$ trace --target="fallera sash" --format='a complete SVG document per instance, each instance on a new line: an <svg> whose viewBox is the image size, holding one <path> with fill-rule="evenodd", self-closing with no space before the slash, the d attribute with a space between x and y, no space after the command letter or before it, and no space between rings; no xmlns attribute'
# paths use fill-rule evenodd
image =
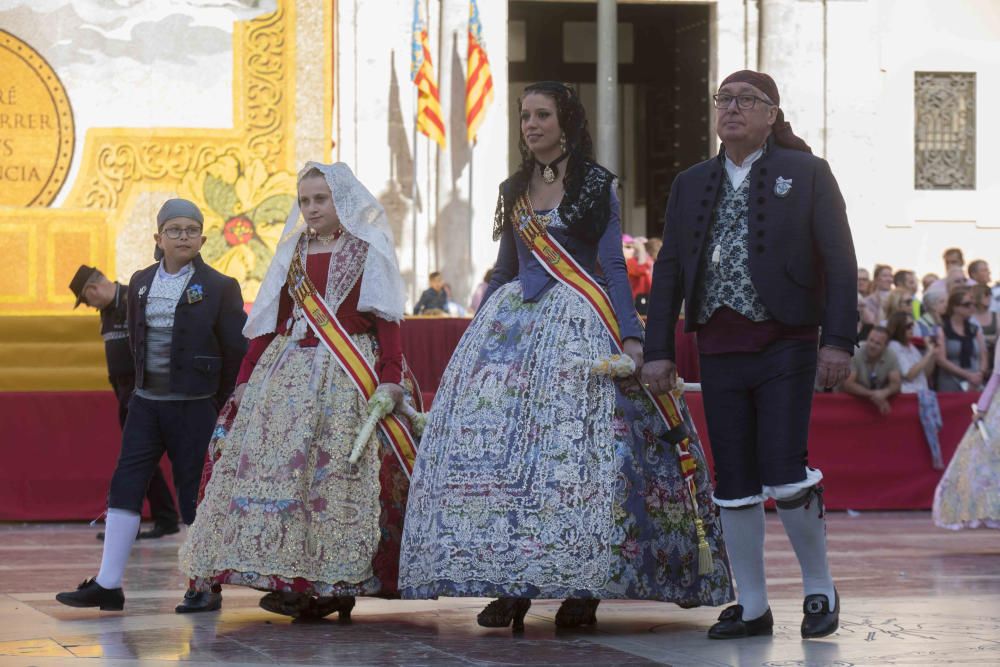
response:
<svg viewBox="0 0 1000 667"><path fill-rule="evenodd" d="M326 346L354 384L366 402L371 398L380 382L373 368L356 347L348 334L319 293L305 271L298 253L296 253L289 268L288 283L293 297L305 315L307 321L319 339ZM379 427L391 445L408 479L411 477L416 454L416 447L409 429L395 414L390 413L379 422ZM419 400L419 388L414 384L413 395Z"/></svg>
<svg viewBox="0 0 1000 667"><path fill-rule="evenodd" d="M518 198L513 209L513 227L534 256L551 276L577 293L588 303L606 328L618 352L623 354L623 342L618 320L609 297L603 289L556 240L549 235L545 227L538 219L525 192ZM698 513L695 476L697 465L690 451L691 441L684 423L682 410L678 403L678 396L672 393L655 395L645 385L641 386L667 425L668 437L675 447L681 472L687 487L698 540L699 564L699 574L709 574L713 568L711 554L707 541L703 523Z"/></svg>

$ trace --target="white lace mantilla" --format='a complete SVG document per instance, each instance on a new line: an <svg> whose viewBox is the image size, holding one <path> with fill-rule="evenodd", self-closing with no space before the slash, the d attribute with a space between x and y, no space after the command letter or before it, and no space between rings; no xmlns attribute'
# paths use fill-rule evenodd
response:
<svg viewBox="0 0 1000 667"><path fill-rule="evenodd" d="M400 567L401 586L416 587L440 580L536 585L541 592L568 589L598 590L608 581L613 546L622 540L614 534L613 497L621 460L615 450L612 415L615 405L615 388L610 378L594 376L572 361L607 356L610 344L606 330L588 305L563 285L556 285L536 303L522 303L519 280L500 288L486 303L463 338L444 375L422 441L408 505Z"/></svg>

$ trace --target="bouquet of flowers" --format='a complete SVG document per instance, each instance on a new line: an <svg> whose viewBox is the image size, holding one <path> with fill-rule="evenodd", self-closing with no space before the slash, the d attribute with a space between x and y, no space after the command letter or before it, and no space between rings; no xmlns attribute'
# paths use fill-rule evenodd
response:
<svg viewBox="0 0 1000 667"><path fill-rule="evenodd" d="M379 421L391 412L394 407L394 402L391 396L383 391L376 391L368 401L368 416L358 433L353 445L349 458L351 464L357 463L373 433Z"/></svg>
<svg viewBox="0 0 1000 667"><path fill-rule="evenodd" d="M349 458L350 464L356 464L359 459L379 422L394 410L394 402L391 396L383 391L376 391L368 401L368 416L358 433L353 445ZM410 421L412 434L417 437L421 436L426 425L427 419L426 413L418 412L409 403L404 401L400 408L400 413Z"/></svg>
<svg viewBox="0 0 1000 667"><path fill-rule="evenodd" d="M580 366L589 365L592 375L603 375L615 378L627 377L634 374L636 369L634 362L628 355L620 354L613 354L607 357L591 362L581 360L578 362Z"/></svg>

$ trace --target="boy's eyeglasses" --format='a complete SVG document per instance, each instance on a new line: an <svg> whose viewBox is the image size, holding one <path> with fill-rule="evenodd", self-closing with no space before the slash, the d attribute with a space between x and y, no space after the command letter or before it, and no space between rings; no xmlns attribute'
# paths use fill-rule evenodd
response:
<svg viewBox="0 0 1000 667"><path fill-rule="evenodd" d="M171 227L163 229L161 233L171 240L177 240L181 238L182 234L188 238L192 238L200 236L202 232L202 228L193 226L184 228L176 227Z"/></svg>

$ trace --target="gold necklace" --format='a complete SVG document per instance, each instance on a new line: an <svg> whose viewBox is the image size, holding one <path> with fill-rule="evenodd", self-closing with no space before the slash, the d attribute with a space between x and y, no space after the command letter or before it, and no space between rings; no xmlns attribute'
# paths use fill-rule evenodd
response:
<svg viewBox="0 0 1000 667"><path fill-rule="evenodd" d="M343 228L340 228L328 235L322 235L312 230L312 237L317 241L324 244L330 244L337 240L343 234Z"/></svg>

